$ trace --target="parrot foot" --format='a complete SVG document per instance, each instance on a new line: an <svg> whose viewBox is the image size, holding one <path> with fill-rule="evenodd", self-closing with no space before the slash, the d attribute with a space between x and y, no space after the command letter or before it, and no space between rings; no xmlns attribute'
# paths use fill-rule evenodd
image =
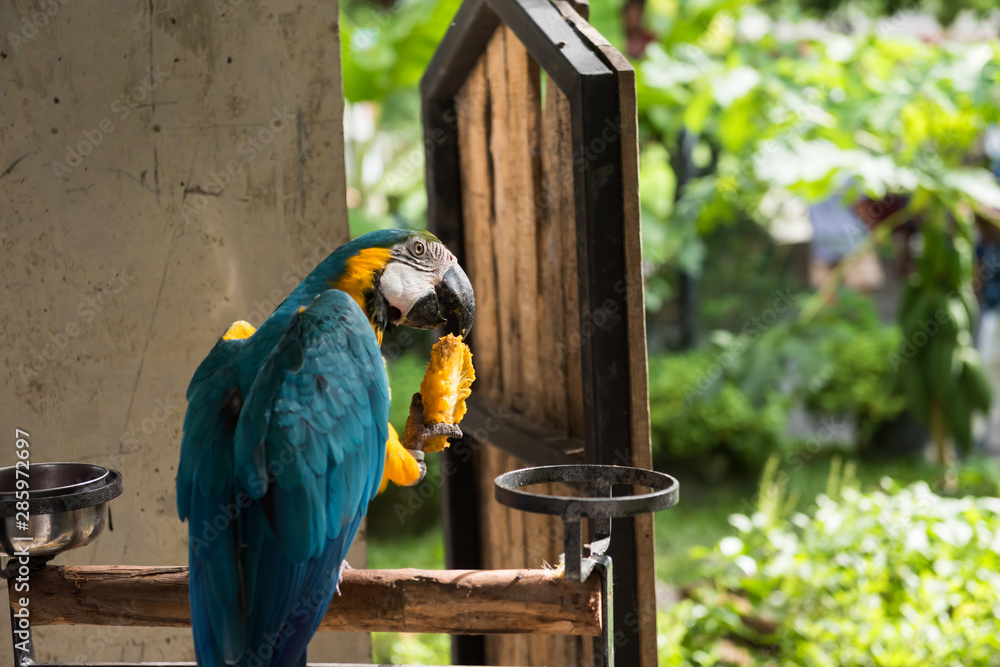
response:
<svg viewBox="0 0 1000 667"><path fill-rule="evenodd" d="M442 423L424 424L424 408L420 392L414 394L411 402L410 411L401 440L402 444L406 449L424 451L424 445L428 439L438 436L449 438L461 438L463 434L459 426L455 424Z"/></svg>
<svg viewBox="0 0 1000 667"><path fill-rule="evenodd" d="M335 592L338 597L342 596L340 588L340 583L341 583L344 571L350 569L354 569L345 559L341 563L338 571L337 582L335 588Z"/></svg>

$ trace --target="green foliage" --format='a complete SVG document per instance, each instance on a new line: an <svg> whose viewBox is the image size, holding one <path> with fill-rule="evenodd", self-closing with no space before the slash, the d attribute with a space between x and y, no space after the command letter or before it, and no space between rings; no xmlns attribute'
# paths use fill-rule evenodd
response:
<svg viewBox="0 0 1000 667"><path fill-rule="evenodd" d="M731 516L736 533L721 540L707 555L703 573L710 579L690 590L687 598L663 612L659 620L661 665L796 665L807 666L935 664L973 666L994 664L1000 645L1000 574L1000 551L996 536L1000 534L1000 500L993 498L947 498L936 495L923 481L902 489L885 479L885 489L862 495L845 472L843 485L834 477L829 493L818 497L815 512L784 514L780 474L776 477L772 466L770 482L765 479L756 512Z"/></svg>
<svg viewBox="0 0 1000 667"><path fill-rule="evenodd" d="M374 569L416 568L421 569L444 569L445 564L443 548L444 542L440 523L418 535L401 534L396 532L373 536L370 531L367 545L368 567ZM450 636L441 634L372 633L372 656L375 664L441 665L450 664Z"/></svg>
<svg viewBox="0 0 1000 667"><path fill-rule="evenodd" d="M805 399L806 407L818 415L850 415L855 416L859 425L873 426L880 422L891 420L905 408L905 399L893 389L894 372L891 361L900 344L900 333L897 327L881 327L866 331L826 337L818 343L817 356L826 361L822 370L809 384Z"/></svg>
<svg viewBox="0 0 1000 667"><path fill-rule="evenodd" d="M957 467L958 487L965 493L973 495L1000 496L1000 460L988 455L973 455L963 459Z"/></svg>
<svg viewBox="0 0 1000 667"><path fill-rule="evenodd" d="M958 236L952 240L944 230L930 222L924 232L925 247L917 270L906 285L901 306L900 319L905 342L893 358L914 413L930 425L943 464L947 458L945 434L950 434L958 447L967 452L972 444L971 424L973 411L988 412L992 402L992 390L969 330L978 315L978 305L969 282L974 264L971 221L957 224Z"/></svg>
<svg viewBox="0 0 1000 667"><path fill-rule="evenodd" d="M342 59L345 98L350 102L371 101L384 102L401 91L415 90L431 58L460 4L460 0L399 0L387 6L357 0L343 4L341 29Z"/></svg>
<svg viewBox="0 0 1000 667"><path fill-rule="evenodd" d="M870 299L845 291L813 320L804 324L796 316L795 303L781 298L735 333L716 331L707 347L679 355L659 355L650 357L650 401L655 453L661 463L671 457L683 459L708 459L721 452L758 466L773 451L789 454L801 445L783 438L790 406L801 403L819 417L855 417L864 441L880 422L891 420L903 410L905 400L895 388L894 354L899 344L899 329L881 325Z"/></svg>
<svg viewBox="0 0 1000 667"><path fill-rule="evenodd" d="M392 403L390 413L390 421L400 434L402 433L408 416L411 399L413 394L419 391L427 365L427 358L422 356L422 351L430 347L416 346L420 351L402 354L390 361L387 365L387 369L392 397ZM387 345L391 345L393 341L387 340Z"/></svg>
<svg viewBox="0 0 1000 667"><path fill-rule="evenodd" d="M424 168L424 148L420 118L419 81L460 4L459 0L404 0L386 5L356 0L341 4L342 62L346 102L346 145L351 231L354 236L377 228L398 227L424 228L425 224L426 196L423 182ZM373 133L363 129L373 125Z"/></svg>
<svg viewBox="0 0 1000 667"><path fill-rule="evenodd" d="M723 361L707 350L677 355L651 357L650 362L650 388L651 422L654 441L654 454L661 469L669 458L692 459L706 459L717 453L732 454L738 458L759 464L771 452L782 446L781 434L787 418L785 402L780 396L774 396L759 410L744 392L724 377Z"/></svg>
<svg viewBox="0 0 1000 667"><path fill-rule="evenodd" d="M893 21L896 16L917 11L929 14L945 27L952 24L961 11L970 11L976 17L983 17L995 10L996 6L991 0L805 0L769 0L761 5L770 13L777 16L787 15L788 10L801 11L805 16L824 18L832 14L847 15L852 10L859 10L872 17L891 17L883 20Z"/></svg>
<svg viewBox="0 0 1000 667"><path fill-rule="evenodd" d="M441 525L437 524L418 535L413 535L396 533L382 537L382 536L369 537L367 544L367 566L372 569L391 569L406 568L429 569L444 569L445 565L443 536Z"/></svg>
<svg viewBox="0 0 1000 667"><path fill-rule="evenodd" d="M847 202L864 195L877 200L909 193L906 207L881 224L886 231L907 220L920 219L924 253L901 308L902 340L914 353L894 355L912 412L930 425L944 462L948 437L967 450L970 443L972 414L989 406L990 391L972 342L972 211L1000 205L1000 188L986 170L966 164L987 123L1000 121L1000 45L994 43L932 44L886 34L837 35L779 42L770 19L742 3L722 0L656 4L651 22L662 36L638 67L640 118L645 142L675 155L683 131L697 135L703 173L687 183L668 212L644 200L645 225L664 227L644 232L654 251L649 283L654 307L671 296L662 274L681 268L697 276L703 236L748 217L767 229L772 217L763 204L771 193L792 193L812 203L843 191ZM929 343L925 324L936 319Z"/></svg>
<svg viewBox="0 0 1000 667"><path fill-rule="evenodd" d="M449 664L451 659L450 635L439 634L372 633L372 656L374 664L393 665L442 665Z"/></svg>
<svg viewBox="0 0 1000 667"><path fill-rule="evenodd" d="M418 486L405 488L392 484L370 504L367 517L369 537L374 541L422 536L437 526L441 515L441 497L440 456L427 456L427 474ZM406 351L390 361L387 366L392 398L390 421L401 435L408 415L412 395L419 390L428 359L419 352ZM383 343L383 353L391 356L391 352L398 348L395 338L389 337ZM428 542L431 548L440 549L441 539L433 539ZM429 345L414 344L416 350L429 350ZM421 567L415 564L410 567Z"/></svg>
<svg viewBox="0 0 1000 667"><path fill-rule="evenodd" d="M687 186L670 224L706 231L748 214L767 225L758 208L763 197L771 188L786 189L813 201L827 197L849 181L857 184L857 190L879 198L891 192L927 191L913 211L951 210L958 201L997 200L1000 188L986 184L983 170L970 170L962 164L986 123L1000 119L996 81L1000 80L1000 47L991 44L935 45L891 37L830 35L823 41L779 42L769 31L772 25L758 15L753 40L734 29L741 17L728 11L725 2L699 4L713 13L708 20L700 9L692 21L704 31L698 36L680 19L638 66L640 115L646 135L673 151L682 127L694 132L715 151L716 167ZM975 180L976 195L971 195L968 180Z"/></svg>

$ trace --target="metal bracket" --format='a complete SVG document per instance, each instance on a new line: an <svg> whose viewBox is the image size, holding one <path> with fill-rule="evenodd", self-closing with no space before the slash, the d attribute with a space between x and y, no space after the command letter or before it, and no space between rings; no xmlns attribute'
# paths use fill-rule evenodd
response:
<svg viewBox="0 0 1000 667"><path fill-rule="evenodd" d="M602 590L602 636L594 639L594 667L613 667L614 663L615 636L614 629L613 569L611 556L600 553L586 559L590 571L595 573L601 578ZM604 547L608 546L607 542Z"/></svg>
<svg viewBox="0 0 1000 667"><path fill-rule="evenodd" d="M679 482L671 476L655 471L631 467L581 464L548 466L521 469L498 476L495 481L495 499L502 504L519 510L562 517L564 531L564 552L563 557L565 576L568 581L586 581L594 572L602 579L602 637L595 639L594 652L595 667L614 667L613 576L612 559L607 553L610 547L612 519L654 512L673 507L679 500ZM582 484L590 496L557 496L526 492L522 487L553 482ZM589 556L583 557L582 520L585 516L590 520L593 538L588 546ZM614 496L615 485L628 486L630 490L637 486L650 488L652 492Z"/></svg>

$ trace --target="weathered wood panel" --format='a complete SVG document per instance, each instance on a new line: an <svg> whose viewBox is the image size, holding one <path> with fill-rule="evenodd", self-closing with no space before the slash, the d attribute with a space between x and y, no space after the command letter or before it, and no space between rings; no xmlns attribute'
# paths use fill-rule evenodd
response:
<svg viewBox="0 0 1000 667"><path fill-rule="evenodd" d="M520 330L515 257L517 242L516 231L512 222L516 213L516 196L508 182L515 178L511 171L514 165L508 154L510 137L508 100L510 83L507 74L506 44L509 30L500 27L494 34L487 47L485 62L490 98L490 150L493 178L493 232L497 279L497 299L500 322L500 359L503 399L505 405L523 408L522 391L522 367L518 359L522 335Z"/></svg>
<svg viewBox="0 0 1000 667"><path fill-rule="evenodd" d="M462 148L460 158L464 182L462 203L466 229L466 268L476 294L475 361L477 380L477 391L497 403L503 397L503 388L500 364L501 349L498 304L497 263L495 257L493 190L493 171L491 161L482 157L489 155L492 109L485 62L480 59L457 97L459 141Z"/></svg>
<svg viewBox="0 0 1000 667"><path fill-rule="evenodd" d="M506 61L508 138L494 154L494 160L503 161L509 168L502 193L512 218L505 221L515 233L514 259L517 297L513 303L516 308L520 338L518 357L521 369L520 405L514 405L520 412L534 416L541 416L540 406L544 392L551 389L547 375L543 379L539 353L540 321L543 315L540 299L537 240L538 228L536 204L540 186L540 77L538 64L530 57L525 48L508 28L504 28Z"/></svg>
<svg viewBox="0 0 1000 667"><path fill-rule="evenodd" d="M572 198L571 120L568 100L551 80L546 78L544 111L542 115L541 186L538 201L541 212L539 219L539 284L543 322L539 331L539 349L546 368L546 380L549 387L567 387L568 367L571 363L566 345L566 332L574 327L566 322L566 303L578 301L574 283L565 286L564 266L566 257L564 242L566 221L575 221ZM544 391L542 396L543 414L546 423L557 427L565 434L569 435L568 394L574 390L570 385L567 391ZM579 375L579 358L575 364Z"/></svg>
<svg viewBox="0 0 1000 667"><path fill-rule="evenodd" d="M556 433L571 433L568 393L576 397L572 402L582 411L579 347L571 345L566 330L578 328L577 284L569 103L555 85L550 85L542 111L540 70L507 27L496 30L481 61L475 66L457 98L466 249L470 277L480 298L486 302L486 320L479 315L473 345L479 369L478 391L495 398L517 415L534 419ZM513 511L493 501L492 480L499 474L526 464L491 447L484 447L479 454L482 523L489 527L482 535L485 568L536 567L544 563L555 564L562 550L562 527L557 519ZM487 637L487 660L494 664L577 664L582 639L567 637L494 637ZM576 386L567 386L567 376L577 378Z"/></svg>
<svg viewBox="0 0 1000 667"><path fill-rule="evenodd" d="M493 480L497 474L527 465L589 459L649 467L650 459L638 196L634 74L626 62L565 3L558 4L563 17L548 16L544 6L491 5L495 13L460 12L455 40L441 46L439 67L425 76L425 96L443 109L450 104L441 88L466 83L457 98L462 228L451 217L437 223L445 233L464 238L467 258L486 254L480 243L492 238L492 276L474 276L476 261L470 261L470 276L479 291L495 278L497 347L487 353L487 384L477 390L485 398L469 409L467 434L480 445L475 460L483 566L490 567L534 566L563 550L561 524L548 518L508 511L493 501ZM655 601L651 519L642 517L635 525L635 553L621 542L633 540L633 524L620 522L616 556L629 555L617 570L623 593L619 619L626 634L628 660L655 665ZM486 656L493 664L574 664L592 659L591 641L489 636ZM434 210L446 211L455 191L437 179L430 189ZM541 73L515 35L517 29L535 53L567 89L563 90ZM558 44L574 50L573 66L582 78L566 77L566 61L545 50ZM428 162L430 175L452 174L451 158ZM475 355L494 340L493 332L471 337ZM486 49L479 62L459 56L473 49L470 35ZM600 377L584 376L593 368L619 383L611 395ZM476 89L488 98L480 107L466 102ZM606 408L585 413L585 401L599 402ZM627 409L629 418L608 432L614 414L623 418ZM432 113L424 118L431 128L441 123ZM493 28L497 16L514 27ZM578 239L577 231L586 227L589 239ZM546 37L533 32L536 18ZM621 178L621 184L606 179L610 172ZM600 321L617 328L617 339ZM611 442L627 429L630 438ZM619 90L618 100L610 99L608 90ZM596 347L595 339L616 343ZM577 33L566 36L566 23ZM613 286L613 306L606 306ZM588 290L582 303L581 284ZM578 147L581 132L587 143Z"/></svg>

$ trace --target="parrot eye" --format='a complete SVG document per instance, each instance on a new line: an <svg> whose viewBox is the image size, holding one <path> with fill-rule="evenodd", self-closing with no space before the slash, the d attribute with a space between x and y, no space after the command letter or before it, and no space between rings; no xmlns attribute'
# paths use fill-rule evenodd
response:
<svg viewBox="0 0 1000 667"><path fill-rule="evenodd" d="M424 243L420 241L416 241L413 245L412 252L415 256L419 257L423 255L425 251Z"/></svg>

